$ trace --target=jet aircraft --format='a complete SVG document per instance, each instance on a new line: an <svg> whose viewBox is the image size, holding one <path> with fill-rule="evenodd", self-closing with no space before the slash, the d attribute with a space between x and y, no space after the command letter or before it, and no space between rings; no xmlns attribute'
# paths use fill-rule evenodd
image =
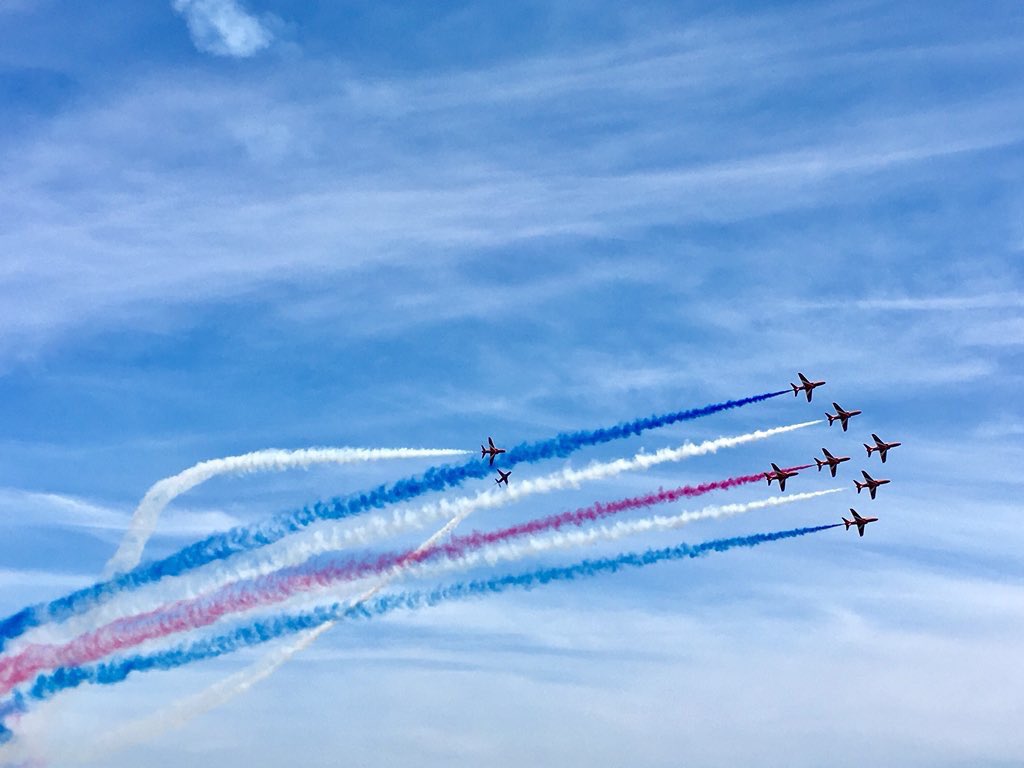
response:
<svg viewBox="0 0 1024 768"><path fill-rule="evenodd" d="M839 406L837 402L833 402L833 406L836 410L836 414L826 413L830 426L837 420L841 421L842 428L844 432L847 431L848 420L854 416L861 414L861 410L846 411Z"/></svg>
<svg viewBox="0 0 1024 768"><path fill-rule="evenodd" d="M489 447L487 449L481 444L481 458L490 455L490 466L493 466L495 457L500 454L505 453L505 449L495 447L495 445L490 435L488 438L488 443Z"/></svg>
<svg viewBox="0 0 1024 768"><path fill-rule="evenodd" d="M813 389L826 383L825 381L811 381L806 378L804 374L798 372L798 376L801 382L801 386L791 383L790 385L793 390L794 396L797 397L800 391L806 391L807 402L811 402Z"/></svg>
<svg viewBox="0 0 1024 768"><path fill-rule="evenodd" d="M815 457L815 459L819 473L824 466L830 466L831 477L836 477L837 466L841 463L850 460L850 457L835 457L826 449L822 447L822 451L826 459L822 460Z"/></svg>
<svg viewBox="0 0 1024 768"><path fill-rule="evenodd" d="M877 488L881 485L892 482L888 479L879 479L877 480L871 477L867 472L862 470L862 474L865 480L863 483L856 480L852 481L856 484L858 495L862 489L868 488L871 499L875 500Z"/></svg>
<svg viewBox="0 0 1024 768"><path fill-rule="evenodd" d="M846 530L849 530L851 525L856 525L860 536L863 537L864 533L864 529L867 524L878 520L878 517L868 517L866 518L859 515L855 509L849 508L854 520L848 520L844 517L842 519L845 524Z"/></svg>
<svg viewBox="0 0 1024 768"><path fill-rule="evenodd" d="M900 442L887 443L881 440L876 434L872 433L871 437L872 437L876 445L872 446L864 443L864 447L866 448L869 459L873 451L878 451L881 459L882 463L886 462L887 451L890 449L901 445Z"/></svg>
<svg viewBox="0 0 1024 768"><path fill-rule="evenodd" d="M785 491L785 487L786 479L795 476L799 473L794 470L787 471L782 469L775 463L771 463L772 471L765 473L768 485L770 486L773 479L778 481L780 487L780 491Z"/></svg>
<svg viewBox="0 0 1024 768"><path fill-rule="evenodd" d="M511 473L511 470L505 471L504 472L500 469L497 470L499 477L495 479L495 483L499 485L503 483L508 487L508 479Z"/></svg>

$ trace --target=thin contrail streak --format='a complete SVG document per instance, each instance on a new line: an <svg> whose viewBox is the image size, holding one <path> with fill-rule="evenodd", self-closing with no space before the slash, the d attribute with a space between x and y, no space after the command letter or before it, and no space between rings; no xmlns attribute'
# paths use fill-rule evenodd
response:
<svg viewBox="0 0 1024 768"><path fill-rule="evenodd" d="M163 509L178 496L215 477L228 474L243 474L304 468L320 464L342 464L390 459L455 456L470 453L459 449L322 447L293 450L268 449L232 456L203 461L175 475L162 479L149 488L134 512L128 528L117 550L105 566L103 578L129 570L138 564L148 540L154 531Z"/></svg>

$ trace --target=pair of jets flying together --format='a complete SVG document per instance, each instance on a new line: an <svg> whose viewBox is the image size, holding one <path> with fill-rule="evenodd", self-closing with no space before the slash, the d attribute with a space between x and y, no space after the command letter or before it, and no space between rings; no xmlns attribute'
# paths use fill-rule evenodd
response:
<svg viewBox="0 0 1024 768"><path fill-rule="evenodd" d="M836 411L836 414L828 413L825 414L828 419L830 427L836 421L840 422L844 433L848 428L848 423L849 419L862 413L862 410L852 410L848 411L844 409L837 403L833 402L832 404ZM802 373L797 373L801 382L800 386L790 383L794 396L798 396L801 391L805 392L807 401L811 402L814 389L825 384L825 381L811 381Z"/></svg>
<svg viewBox="0 0 1024 768"><path fill-rule="evenodd" d="M481 443L481 458L488 456L490 457L489 462L490 466L493 467L495 457L501 454L506 453L506 449L496 447L493 441L492 437L488 436L488 446L486 449ZM495 483L499 485L503 483L508 487L508 479L512 470L502 471L499 467L497 470L499 477L495 479Z"/></svg>

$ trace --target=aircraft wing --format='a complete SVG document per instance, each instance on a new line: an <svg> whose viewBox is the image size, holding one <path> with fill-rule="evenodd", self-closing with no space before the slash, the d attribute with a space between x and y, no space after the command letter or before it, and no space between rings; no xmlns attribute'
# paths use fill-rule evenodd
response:
<svg viewBox="0 0 1024 768"><path fill-rule="evenodd" d="M858 528L859 536L863 538L864 534L865 524L863 523L858 523Z"/></svg>

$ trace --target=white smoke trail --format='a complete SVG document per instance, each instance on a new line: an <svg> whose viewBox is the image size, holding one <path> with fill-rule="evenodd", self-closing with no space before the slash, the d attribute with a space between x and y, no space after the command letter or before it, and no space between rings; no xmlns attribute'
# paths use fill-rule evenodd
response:
<svg viewBox="0 0 1024 768"><path fill-rule="evenodd" d="M847 488L833 488L820 491L770 497L752 502L710 506L672 516L657 515L639 519L618 521L614 523L580 530L561 531L498 543L470 551L456 558L406 569L409 576L416 578L442 571L460 570L481 564L494 565L504 561L511 561L557 549L571 548L613 541L627 536L654 531L672 530L698 520L715 519L817 498L845 491Z"/></svg>
<svg viewBox="0 0 1024 768"><path fill-rule="evenodd" d="M302 633L288 645L273 650L254 664L217 682L197 694L182 699L150 715L127 723L102 735L90 744L76 744L74 749L49 757L59 764L100 764L111 754L134 745L147 742L169 730L180 728L195 718L229 701L268 677L293 656L310 645L334 624L327 623Z"/></svg>
<svg viewBox="0 0 1024 768"><path fill-rule="evenodd" d="M190 721L246 692L253 686L272 675L277 669L333 627L336 622L330 621L302 633L288 644L275 649L249 667L221 680L197 694L181 700L147 717L138 719L102 736L87 748L64 756L66 762L92 762L127 747L150 740L170 729L180 728ZM382 590L403 570L397 567L382 576L376 584L353 600L352 604L357 605L370 599ZM417 547L417 552L433 547L450 533L458 524L454 518Z"/></svg>
<svg viewBox="0 0 1024 768"><path fill-rule="evenodd" d="M315 555L369 543L443 519L449 522L435 535L443 537L474 512L492 509L538 494L580 487L583 483L605 479L633 470L644 470L665 463L674 462L765 439L822 423L815 420L667 448L651 453L639 453L632 457L596 463L581 469L566 468L538 478L520 480L507 488L483 491L471 496L451 500L443 499L414 508L376 515L357 525L344 521L328 526L320 526L289 537L276 544L213 563L175 577L169 577L133 592L124 593L92 610L70 618L59 624L50 624L31 630L10 644L12 653L30 643L62 643L77 635L126 615L153 610L168 602L209 592L230 582L258 577L286 567L300 564Z"/></svg>
<svg viewBox="0 0 1024 768"><path fill-rule="evenodd" d="M470 452L453 449L378 448L341 447L337 448L310 448L294 450L266 449L245 454L203 461L175 475L158 481L146 493L136 509L120 545L105 567L103 577L108 578L116 573L131 570L140 560L146 543L155 529L162 510L177 497L214 477L226 474L248 474L257 472L280 471L296 468L306 468L318 464L340 464L399 458L438 457L462 455Z"/></svg>
<svg viewBox="0 0 1024 768"><path fill-rule="evenodd" d="M139 563L146 544L154 531L161 513L174 499L210 479L225 474L243 475L252 473L305 468L320 464L341 464L403 458L433 458L463 455L472 452L458 449L322 447L292 450L268 449L201 462L175 475L158 481L146 493L136 509L118 549L104 567L103 577L108 578L117 572L129 570ZM218 691L227 691L226 701L271 674L279 666L325 631L325 626L303 634L291 651L280 649L284 655L269 654L255 665L220 682L195 698L207 698L211 703L204 709L197 710L191 699L179 703L181 707L170 707L156 714L156 718L168 718L168 727L174 727L177 710L200 713L218 705ZM144 718L102 739L94 745L99 751L78 749L63 756L61 762L90 762L94 755L119 749L118 740L124 740L124 746L140 741L131 734L135 729L148 734L150 726ZM40 746L14 743L6 746L1 750L9 760L42 760ZM182 720L183 724L196 715L189 715Z"/></svg>
<svg viewBox="0 0 1024 768"><path fill-rule="evenodd" d="M605 479L626 472L706 454L819 424L821 419L789 425L660 450L652 454L638 453L633 458L593 464L581 470L565 469L540 478L518 482L501 492L488 491L453 501L443 500L422 506L417 510L393 513L390 518L377 516L364 525L353 528L336 527L328 532L316 531L306 535L309 540L304 547L289 546L270 559L263 553L262 561L240 571L235 568L216 574L212 585L208 580L205 589L189 588L187 594L197 594L238 578L248 578L301 562L316 553L340 549L355 543L363 543L426 524L441 517L451 518L443 527L421 544L420 549L433 546L475 511L497 507L530 495L577 487L587 481ZM291 643L275 650L250 667L217 683L196 695L173 704L149 717L128 724L102 738L103 751L109 751L153 738L169 728L177 727L239 695L270 675L297 653L302 651L333 626L331 622L304 633ZM402 571L397 567L381 578L378 584L356 599L355 603L370 599ZM113 616L99 617L92 615L88 625L95 626L123 614L119 612ZM112 606L108 605L96 613L107 613ZM800 500L802 495L778 498ZM423 565L415 568L425 569L437 566Z"/></svg>
<svg viewBox="0 0 1024 768"><path fill-rule="evenodd" d="M396 566L383 576L377 584L350 602L353 606L369 600L400 575L418 578L471 567L484 563L492 565L554 550L612 541L635 534L676 529L697 520L715 519L818 498L841 492L847 488L834 488L820 491L772 497L745 503L714 505L672 516L654 516L581 530L538 535L510 542L502 542L469 552L457 558L406 566ZM252 666L217 683L196 695L180 701L150 716L128 724L103 737L88 754L102 757L111 751L151 739L171 728L175 728L247 691L255 684L268 677L293 656L306 648L336 623L328 622L302 633L288 645L276 649ZM454 527L454 519L421 544L417 551L434 546ZM323 591L324 596L337 592L338 586Z"/></svg>
<svg viewBox="0 0 1024 768"><path fill-rule="evenodd" d="M412 564L397 564L387 571L374 586L350 601L348 605L357 605L372 598L397 577L420 579L482 565L493 566L505 561L514 561L553 550L573 548L614 541L632 535L677 529L696 521L724 518L762 509L773 508L823 497L850 490L844 486L817 491L775 496L748 502L709 506L673 515L656 515L597 526L559 530L496 542L463 552L453 557L440 558ZM350 588L351 582L327 585L294 595L271 609L276 614L300 605L307 609L340 599L339 591ZM437 544L450 526L446 525L416 549L421 551ZM266 606L261 606L252 613L266 610Z"/></svg>

